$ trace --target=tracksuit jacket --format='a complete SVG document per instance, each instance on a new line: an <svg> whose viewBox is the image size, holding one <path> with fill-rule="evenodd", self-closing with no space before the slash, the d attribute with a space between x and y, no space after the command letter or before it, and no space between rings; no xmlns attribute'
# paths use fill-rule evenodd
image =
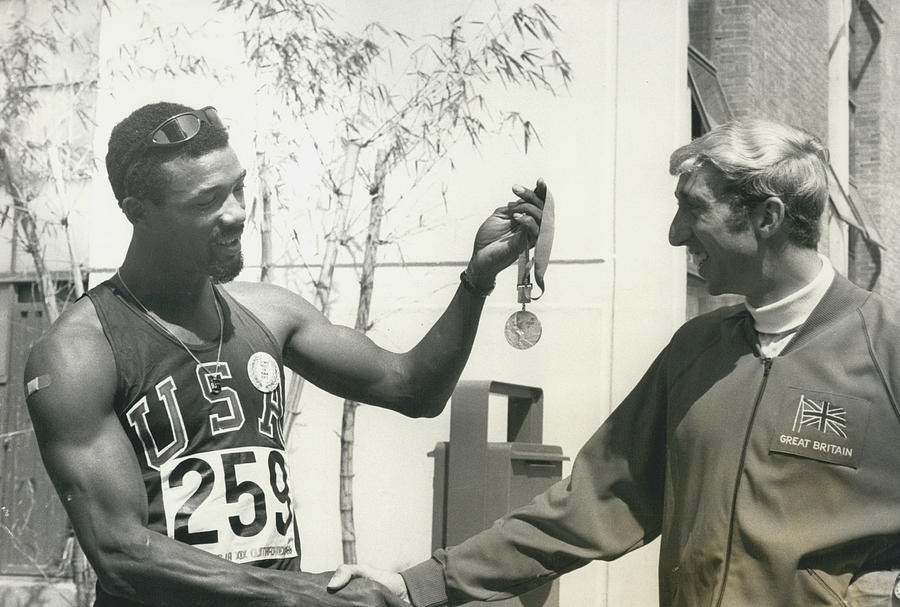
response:
<svg viewBox="0 0 900 607"><path fill-rule="evenodd" d="M660 605L667 606L843 606L849 583L865 572L900 568L900 323L896 309L837 275L825 296L785 350L773 360L759 357L752 318L743 306L725 307L682 325L634 389L579 452L570 475L528 505L504 517L487 530L401 573L416 607L506 598L529 590L594 559L612 560L661 536L659 571Z"/></svg>

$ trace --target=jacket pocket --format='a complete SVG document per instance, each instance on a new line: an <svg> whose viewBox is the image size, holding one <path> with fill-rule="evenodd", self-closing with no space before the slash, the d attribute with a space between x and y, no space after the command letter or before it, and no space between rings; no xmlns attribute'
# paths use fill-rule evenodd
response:
<svg viewBox="0 0 900 607"><path fill-rule="evenodd" d="M811 569L807 569L806 571L815 583L824 593L828 597L829 603L827 604L841 607L851 607L842 597L840 593L829 585L823 576L817 570Z"/></svg>

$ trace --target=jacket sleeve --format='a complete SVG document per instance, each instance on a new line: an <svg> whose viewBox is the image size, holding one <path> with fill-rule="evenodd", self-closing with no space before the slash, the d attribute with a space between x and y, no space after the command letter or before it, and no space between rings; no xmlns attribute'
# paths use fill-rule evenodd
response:
<svg viewBox="0 0 900 607"><path fill-rule="evenodd" d="M451 548L439 550L430 559L402 572L414 607L431 607L477 600L499 600L523 593L596 559L612 560L651 541L660 533L664 487L666 442L666 347L634 389L581 449L574 462L572 473L525 506L496 521L492 527Z"/></svg>

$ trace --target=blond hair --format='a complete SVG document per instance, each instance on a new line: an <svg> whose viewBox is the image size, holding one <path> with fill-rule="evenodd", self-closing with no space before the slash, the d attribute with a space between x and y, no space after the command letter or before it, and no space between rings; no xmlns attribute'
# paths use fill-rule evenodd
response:
<svg viewBox="0 0 900 607"><path fill-rule="evenodd" d="M818 138L799 128L762 119L732 120L717 127L700 137L677 149L671 154L669 171L673 175L690 173L704 166L712 165L723 174L735 196L729 201L733 208L748 217L750 205L759 200L775 196L784 202L788 220L789 238L796 245L815 249L819 238L819 220L828 198L828 151Z"/></svg>

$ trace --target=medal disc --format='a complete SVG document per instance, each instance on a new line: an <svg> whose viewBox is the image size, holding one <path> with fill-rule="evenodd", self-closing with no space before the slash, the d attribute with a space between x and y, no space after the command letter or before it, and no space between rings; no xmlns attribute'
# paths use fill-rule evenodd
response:
<svg viewBox="0 0 900 607"><path fill-rule="evenodd" d="M505 335L509 344L515 348L520 349L528 349L535 345L541 337L542 329L540 322L534 314L528 311L520 310L510 316L505 325Z"/></svg>
<svg viewBox="0 0 900 607"><path fill-rule="evenodd" d="M279 385L280 379L280 375L278 365L275 359L269 354L265 352L256 352L248 359L247 369L249 377L253 385L262 392L266 393L271 392Z"/></svg>

